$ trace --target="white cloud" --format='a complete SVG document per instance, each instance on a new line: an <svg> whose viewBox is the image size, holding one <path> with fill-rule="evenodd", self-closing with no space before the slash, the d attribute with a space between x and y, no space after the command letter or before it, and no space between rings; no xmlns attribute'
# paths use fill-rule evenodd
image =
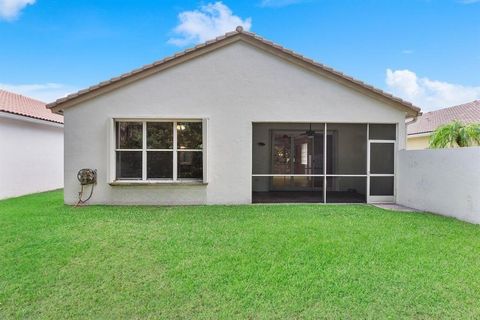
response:
<svg viewBox="0 0 480 320"><path fill-rule="evenodd" d="M169 43L179 46L183 46L194 43L200 43L214 38L227 32L232 31L238 26L242 26L247 32L251 27L251 18L243 19L233 14L230 8L221 2L215 2L202 6L197 10L181 12L178 16L179 25L172 31L179 36L168 40Z"/></svg>
<svg viewBox="0 0 480 320"><path fill-rule="evenodd" d="M14 20L27 5L32 5L37 1L35 0L0 0L0 20L5 20L9 21Z"/></svg>
<svg viewBox="0 0 480 320"><path fill-rule="evenodd" d="M410 49L404 49L403 51L402 49L402 54L407 54L405 55L413 54L414 52L414 50Z"/></svg>
<svg viewBox="0 0 480 320"><path fill-rule="evenodd" d="M415 72L408 70L396 70L386 69L386 83L389 89L393 94L413 103L422 108L423 111L430 111L446 107L460 104L472 101L480 98L480 86L465 86L436 80L432 80L426 77L418 77Z"/></svg>
<svg viewBox="0 0 480 320"><path fill-rule="evenodd" d="M75 87L63 84L54 83L36 84L10 84L0 83L0 89L24 95L47 103L52 102L59 98L63 97L70 93L78 91Z"/></svg>
<svg viewBox="0 0 480 320"><path fill-rule="evenodd" d="M286 6L303 2L305 2L305 0L262 0L260 4L260 6L265 7L282 7Z"/></svg>

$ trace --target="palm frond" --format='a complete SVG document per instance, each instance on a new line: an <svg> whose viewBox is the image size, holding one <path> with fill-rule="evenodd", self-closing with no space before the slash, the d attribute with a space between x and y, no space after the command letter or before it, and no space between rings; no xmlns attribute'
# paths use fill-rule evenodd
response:
<svg viewBox="0 0 480 320"><path fill-rule="evenodd" d="M430 148L465 147L477 145L480 145L480 124L470 124L466 125L458 121L452 121L452 122L441 126L436 129L430 138L429 145Z"/></svg>
<svg viewBox="0 0 480 320"><path fill-rule="evenodd" d="M468 138L468 145L471 146L475 145L480 146L480 124L476 123L472 124L466 125L464 130Z"/></svg>

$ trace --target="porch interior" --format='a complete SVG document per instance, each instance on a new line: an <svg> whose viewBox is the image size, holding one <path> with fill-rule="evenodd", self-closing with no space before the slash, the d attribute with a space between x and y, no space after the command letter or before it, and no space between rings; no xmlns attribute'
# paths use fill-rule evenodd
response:
<svg viewBox="0 0 480 320"><path fill-rule="evenodd" d="M253 123L252 182L252 203L367 203L367 182L369 178L367 174L368 131L370 127L366 124L328 123ZM393 194L393 176L391 177L376 177L375 192L386 195ZM386 171L390 170L388 163L392 163L391 169L393 175L393 153L389 150L380 150L374 160L380 164L387 163ZM389 133L391 138L392 125L380 125L375 129L385 138ZM396 140L394 131L392 139Z"/></svg>
<svg viewBox="0 0 480 320"><path fill-rule="evenodd" d="M307 191L271 191L269 192L252 192L252 202L255 203L324 203L323 192ZM354 191L350 192L346 191L341 192L327 192L328 203L365 203L366 201L365 195Z"/></svg>

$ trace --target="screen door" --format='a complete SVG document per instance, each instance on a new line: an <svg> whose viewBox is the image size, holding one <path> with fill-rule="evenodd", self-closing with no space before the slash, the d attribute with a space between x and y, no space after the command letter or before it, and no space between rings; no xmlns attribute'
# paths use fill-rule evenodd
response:
<svg viewBox="0 0 480 320"><path fill-rule="evenodd" d="M396 144L395 141L380 141L369 141L369 202L394 202L395 183L394 178L395 180L395 148Z"/></svg>

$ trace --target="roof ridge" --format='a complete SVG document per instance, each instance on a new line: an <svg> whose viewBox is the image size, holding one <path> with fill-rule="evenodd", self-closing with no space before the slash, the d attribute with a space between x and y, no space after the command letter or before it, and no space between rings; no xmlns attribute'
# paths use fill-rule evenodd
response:
<svg viewBox="0 0 480 320"><path fill-rule="evenodd" d="M421 109L409 102L384 91L362 81L349 76L342 72L306 57L296 52L264 38L250 31L246 31L239 25L235 30L226 33L215 38L186 49L164 58L142 66L131 71L101 82L70 94L46 105L48 109L52 109L67 101L78 97L108 85L135 75L147 70L163 64L169 61L176 59L199 49L242 34L257 40L264 44L272 47L284 53L294 57L332 74L340 78L348 81L402 105L407 108L419 113ZM62 109L58 108L57 110L52 110L54 113Z"/></svg>

